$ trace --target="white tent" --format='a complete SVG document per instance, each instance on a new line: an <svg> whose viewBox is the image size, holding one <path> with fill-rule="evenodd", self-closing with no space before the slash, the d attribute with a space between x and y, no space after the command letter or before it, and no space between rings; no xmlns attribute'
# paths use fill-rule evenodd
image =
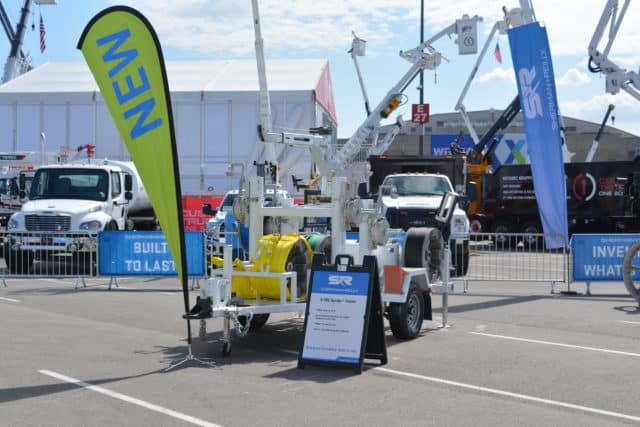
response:
<svg viewBox="0 0 640 427"><path fill-rule="evenodd" d="M180 165L182 192L216 191L220 192L237 185L239 179L226 177L227 165L232 162L245 162L246 170L254 173L253 160L260 161L261 144L257 137L256 127L260 120L257 71L255 60L223 60L219 61L168 61L166 65L170 88ZM77 147L89 144L96 145L96 158L125 159L129 157L88 67L83 63L47 63L5 84L0 87L0 151L75 151ZM336 128L335 110L328 63L324 60L273 60L266 63L274 130L301 130L305 132L311 127L328 126ZM311 166L309 153L301 148L281 153L281 179L291 191L290 174L306 178Z"/></svg>

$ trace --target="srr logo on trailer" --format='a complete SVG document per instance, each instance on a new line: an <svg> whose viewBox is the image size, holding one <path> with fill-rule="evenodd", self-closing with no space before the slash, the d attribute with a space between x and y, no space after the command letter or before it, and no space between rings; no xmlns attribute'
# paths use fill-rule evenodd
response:
<svg viewBox="0 0 640 427"><path fill-rule="evenodd" d="M330 275L328 278L328 284L331 285L352 286L352 279L354 279L350 276Z"/></svg>

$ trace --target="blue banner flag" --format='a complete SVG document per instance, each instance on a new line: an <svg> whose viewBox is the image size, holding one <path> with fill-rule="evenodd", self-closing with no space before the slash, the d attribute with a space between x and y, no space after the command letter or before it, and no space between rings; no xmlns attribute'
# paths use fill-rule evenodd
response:
<svg viewBox="0 0 640 427"><path fill-rule="evenodd" d="M527 140L535 192L546 241L547 248L567 247L568 239L568 227L566 187L555 82L551 57L546 29L536 22L508 30L510 46L522 109L522 113Z"/></svg>

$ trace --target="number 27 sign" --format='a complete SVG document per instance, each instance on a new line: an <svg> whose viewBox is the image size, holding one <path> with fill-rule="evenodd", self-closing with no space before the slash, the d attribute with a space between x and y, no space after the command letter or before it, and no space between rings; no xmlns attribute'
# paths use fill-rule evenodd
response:
<svg viewBox="0 0 640 427"><path fill-rule="evenodd" d="M412 104L412 122L417 123L425 123L429 122L429 104Z"/></svg>

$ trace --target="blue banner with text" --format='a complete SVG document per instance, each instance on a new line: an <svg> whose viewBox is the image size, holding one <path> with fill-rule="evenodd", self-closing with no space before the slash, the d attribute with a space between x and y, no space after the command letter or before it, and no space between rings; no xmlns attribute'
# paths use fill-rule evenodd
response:
<svg viewBox="0 0 640 427"><path fill-rule="evenodd" d="M508 33L513 62L522 110L522 114L528 145L528 149L538 207L544 231L547 248L566 247L568 242L568 224L565 175L560 128L560 122L552 61L546 29L537 22L510 29Z"/></svg>
<svg viewBox="0 0 640 427"><path fill-rule="evenodd" d="M622 272L623 260L630 246L636 243L640 238L640 234L574 234L571 239L571 249L573 269L573 281L619 281L623 279ZM640 274L634 272L634 280L640 278Z"/></svg>
<svg viewBox="0 0 640 427"><path fill-rule="evenodd" d="M175 265L163 232L159 231L105 231L98 234L99 253L99 274L107 276L177 276ZM186 232L185 237L187 261L187 272L189 277L203 277L205 261L204 256L204 236L202 232Z"/></svg>

